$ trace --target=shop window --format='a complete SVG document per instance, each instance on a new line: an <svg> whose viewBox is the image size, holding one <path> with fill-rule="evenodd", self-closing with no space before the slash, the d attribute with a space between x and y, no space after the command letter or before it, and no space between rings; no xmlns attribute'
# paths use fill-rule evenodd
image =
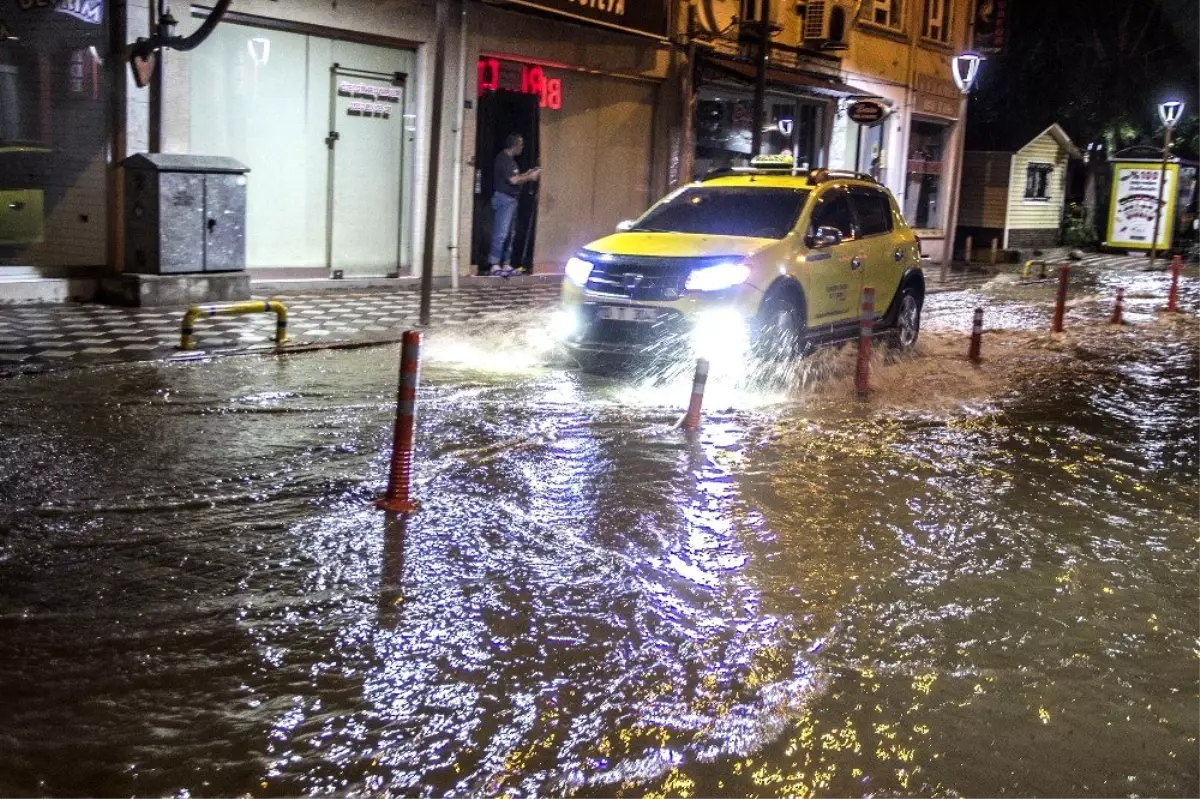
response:
<svg viewBox="0 0 1200 799"><path fill-rule="evenodd" d="M885 194L877 190L857 189L852 192L852 198L859 225L859 235L863 237L891 232L892 227L892 218L890 202Z"/></svg>
<svg viewBox="0 0 1200 799"><path fill-rule="evenodd" d="M697 176L713 169L747 165L752 155L753 100L750 94L731 89L711 87L700 90L695 119L696 142L695 169ZM820 151L822 120L819 106L790 97L775 94L768 96L760 149L761 154L792 153L798 166L805 168L817 165Z"/></svg>
<svg viewBox="0 0 1200 799"><path fill-rule="evenodd" d="M945 147L948 136L948 126L931 122L913 121L907 165L907 174L905 196L905 217L911 226L921 229L936 229L942 227L942 215L941 192L945 184L943 180Z"/></svg>
<svg viewBox="0 0 1200 799"><path fill-rule="evenodd" d="M811 224L810 235L815 235L818 228L825 227L832 227L838 229L841 233L844 241L854 239L854 229L853 216L849 198L845 191L835 189L827 192L819 198L811 216Z"/></svg>
<svg viewBox="0 0 1200 799"><path fill-rule="evenodd" d="M0 143L11 145L18 144L41 144L43 139L39 109L41 90L38 79L39 73L37 61L32 54L16 51L0 59Z"/></svg>
<svg viewBox="0 0 1200 799"><path fill-rule="evenodd" d="M901 30L903 25L902 16L901 0L873 0L869 7L869 19L876 24L897 30Z"/></svg>
<svg viewBox="0 0 1200 799"><path fill-rule="evenodd" d="M1030 163L1027 168L1024 198L1031 201L1049 201L1049 183L1054 165L1042 163Z"/></svg>
<svg viewBox="0 0 1200 799"><path fill-rule="evenodd" d="M940 42L947 42L949 37L949 9L947 0L925 0L922 36Z"/></svg>

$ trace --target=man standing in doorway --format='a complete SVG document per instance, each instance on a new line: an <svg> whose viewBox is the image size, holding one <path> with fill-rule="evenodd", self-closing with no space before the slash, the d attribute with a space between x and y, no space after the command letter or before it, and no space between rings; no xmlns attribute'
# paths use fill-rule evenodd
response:
<svg viewBox="0 0 1200 799"><path fill-rule="evenodd" d="M521 173L514 158L523 152L524 142L520 134L510 133L505 139L505 148L494 158L493 179L494 192L491 199L491 206L494 212L492 237L489 255L489 274L507 276L514 273L511 263L511 253L513 241L512 231L522 184L539 181L541 169L535 168Z"/></svg>

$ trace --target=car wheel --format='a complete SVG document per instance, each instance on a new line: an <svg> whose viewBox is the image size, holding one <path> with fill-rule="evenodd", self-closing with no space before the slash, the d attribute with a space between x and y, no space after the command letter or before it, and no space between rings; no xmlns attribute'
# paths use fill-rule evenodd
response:
<svg viewBox="0 0 1200 799"><path fill-rule="evenodd" d="M762 358L791 359L804 355L807 348L807 329L806 316L802 303L784 294L777 294L767 300L760 312L755 351Z"/></svg>
<svg viewBox="0 0 1200 799"><path fill-rule="evenodd" d="M902 289L898 307L894 331L889 338L889 344L894 348L904 350L908 349L915 345L919 336L922 307L922 303L915 289L910 287Z"/></svg>

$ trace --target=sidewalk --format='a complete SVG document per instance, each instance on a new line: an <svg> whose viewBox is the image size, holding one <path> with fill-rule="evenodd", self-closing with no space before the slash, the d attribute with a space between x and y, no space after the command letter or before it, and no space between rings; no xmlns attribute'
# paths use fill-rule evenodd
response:
<svg viewBox="0 0 1200 799"><path fill-rule="evenodd" d="M0 305L0 377L57 365L85 365L153 360L187 360L225 354L274 352L274 315L269 313L200 319L196 326L197 350L185 352L178 350L184 308L123 308L100 305ZM278 293L270 296L283 301L288 309L290 342L281 351L302 351L315 348L360 346L398 341L403 331L417 324L420 294L413 287L363 290ZM559 296L561 275L545 275L473 282L455 291L444 289L433 292L432 321L438 327L474 323L492 314L553 307ZM955 266L942 282L940 264L925 263L928 294L977 288L995 278L988 265ZM1147 261L1143 258L1090 253L1080 264L1091 267L1120 267L1137 269ZM1019 271L1020 265L1000 265L1003 272Z"/></svg>
<svg viewBox="0 0 1200 799"><path fill-rule="evenodd" d="M277 351L273 342L275 315L270 313L200 319L196 325L196 350L185 352L178 349L181 323L186 308L121 308L98 304L0 306L0 376L57 364L88 365L117 362L194 359L213 355ZM360 346L399 340L403 331L416 325L419 317L420 292L409 288L342 292L280 293L270 295L287 305L290 342L281 351L295 351L335 346ZM498 278L486 284L433 291L431 321L439 327L466 324L491 314L550 307L559 299L561 277Z"/></svg>

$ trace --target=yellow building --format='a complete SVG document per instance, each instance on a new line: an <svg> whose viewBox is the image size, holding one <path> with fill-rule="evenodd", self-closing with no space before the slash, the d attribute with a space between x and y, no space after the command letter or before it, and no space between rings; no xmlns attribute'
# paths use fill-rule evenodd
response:
<svg viewBox="0 0 1200 799"><path fill-rule="evenodd" d="M907 220L922 239L925 254L936 260L950 259L957 210L956 189L964 138L966 100L952 80L952 56L969 48L972 0L863 0L841 65L846 81L881 96L890 103L891 112L881 125L861 127L840 114L834 126L831 165L871 171L896 194Z"/></svg>
<svg viewBox="0 0 1200 799"><path fill-rule="evenodd" d="M925 253L935 260L949 259L952 240L945 232L954 229L955 184L962 148L966 101L952 79L952 56L969 49L973 0L771 0L770 9L772 28L762 152L792 151L798 163L869 172L892 190L923 242ZM682 27L683 38L692 41L695 52L694 175L708 168L734 164L750 156L750 116L755 76L753 27L742 22L761 13L761 0L698 0L691 6L692 36ZM885 118L873 124L853 122L851 108L860 100L873 100L887 111Z"/></svg>

